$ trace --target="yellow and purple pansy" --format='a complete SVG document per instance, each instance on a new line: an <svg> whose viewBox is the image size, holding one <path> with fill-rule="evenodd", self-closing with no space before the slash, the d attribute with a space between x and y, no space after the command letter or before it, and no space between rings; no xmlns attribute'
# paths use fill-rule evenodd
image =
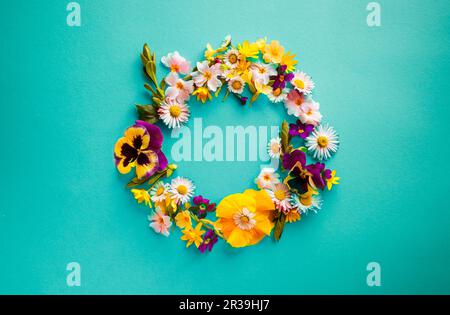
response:
<svg viewBox="0 0 450 315"><path fill-rule="evenodd" d="M146 178L151 176L158 171L166 168L168 163L167 159L161 150L163 138L160 128L155 125L139 120L135 124L127 129L124 134L124 137L120 138L116 143L114 151L115 163L120 173L124 174L129 173L132 168L136 166L136 176L139 178Z"/></svg>

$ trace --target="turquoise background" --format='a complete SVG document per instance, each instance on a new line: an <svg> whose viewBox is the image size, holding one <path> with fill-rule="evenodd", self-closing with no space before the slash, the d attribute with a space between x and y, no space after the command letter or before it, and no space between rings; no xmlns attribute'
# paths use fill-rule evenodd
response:
<svg viewBox="0 0 450 315"><path fill-rule="evenodd" d="M337 294L450 293L450 236L448 142L449 124L450 17L448 1L379 1L382 8L382 27L369 28L366 23L366 1L244 1L81 1L82 27L67 27L66 1L54 1L2 1L0 5L3 48L1 52L1 172L0 207L0 293L79 294L95 293L194 294L218 293L229 294ZM305 216L298 224L289 225L278 244L267 238L260 245L237 251L221 243L209 255L201 255L192 248L186 251L178 233L166 239L148 228L147 209L137 204L123 187L129 177L118 175L112 163L113 145L135 118L134 104L148 102L138 55L144 42L149 43L159 56L177 49L191 61L200 60L206 42L218 44L226 34L233 34L235 42L262 37L280 40L285 47L298 55L300 68L311 74L316 82L315 98L320 102L324 116L340 133L343 145L329 165L338 170L343 183L327 195L321 214ZM259 163L183 163L177 173L194 179L199 192L216 201L229 193L238 192L252 185ZM261 99L251 108L242 108L231 98L222 104L220 100L204 105L191 101L192 117L203 117L205 125L277 125L286 116L283 108ZM380 262L382 270L382 287L369 287L366 283L366 265L372 261ZM66 264L72 261L81 263L81 287L67 287L66 282ZM165 151L170 152L171 139L166 132Z"/></svg>

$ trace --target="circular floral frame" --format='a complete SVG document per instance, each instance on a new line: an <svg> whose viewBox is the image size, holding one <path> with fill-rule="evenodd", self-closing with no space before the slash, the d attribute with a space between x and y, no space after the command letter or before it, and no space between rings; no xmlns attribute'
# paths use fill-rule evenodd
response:
<svg viewBox="0 0 450 315"><path fill-rule="evenodd" d="M115 144L114 151L115 165L120 173L126 174L135 169L136 176L127 184L136 200L151 209L148 219L153 231L169 237L173 228L178 227L182 233L181 240L186 241L186 247L193 245L202 253L212 250L215 245L221 238L233 247L244 247L257 244L264 238L271 235L278 241L281 237L285 224L299 221L302 215L322 209L321 192L340 183L335 170L327 169L324 163L338 150L339 138L335 130L327 124L323 124L319 103L313 100L312 95L315 85L311 77L304 72L297 70L296 55L288 51L275 40L259 39L254 42L245 41L236 45L232 44L231 37L227 36L217 49L208 44L204 53L205 60L197 62L193 70L190 63L176 51L161 58L161 62L169 69L168 74L159 82L156 73L156 56L146 43L140 56L144 72L149 81L143 85L150 92L151 103L147 105L137 105L138 119ZM163 136L160 128L156 125L159 121L169 128L179 128L188 121L191 112L187 103L191 96L204 103L219 95L224 90L224 100L232 94L243 107L256 102L261 95L265 95L274 104L283 104L288 114L296 117L292 122L282 121L279 137L272 138L268 145L268 154L273 159L279 159L279 170L272 167L262 168L255 180L256 187L226 196L217 205L201 195L195 195L196 187L191 180L180 176L170 179L177 168L176 164L170 164L162 150ZM294 146L293 138L298 138L302 145ZM307 164L307 157L317 161Z"/></svg>

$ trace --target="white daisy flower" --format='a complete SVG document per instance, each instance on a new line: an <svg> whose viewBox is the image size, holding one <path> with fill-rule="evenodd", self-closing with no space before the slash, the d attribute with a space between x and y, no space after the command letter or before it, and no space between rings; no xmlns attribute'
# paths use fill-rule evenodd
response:
<svg viewBox="0 0 450 315"><path fill-rule="evenodd" d="M277 103L285 101L286 98L289 92L289 89L286 88L284 89L277 88L277 89L271 91L267 96L272 103Z"/></svg>
<svg viewBox="0 0 450 315"><path fill-rule="evenodd" d="M322 115L319 110L321 105L317 102L316 102L311 99L308 99L302 103L300 107L300 112L298 117L299 117L303 124L304 123L311 124L315 126L319 125L322 119Z"/></svg>
<svg viewBox="0 0 450 315"><path fill-rule="evenodd" d="M250 71L252 74L252 78L254 81L259 83L263 85L267 85L269 83L270 77L271 76L273 76L277 74L277 72L274 67L270 64L258 63L253 63L250 67Z"/></svg>
<svg viewBox="0 0 450 315"><path fill-rule="evenodd" d="M281 138L277 137L271 139L268 145L268 153L271 158L279 158L280 156L282 147L281 146Z"/></svg>
<svg viewBox="0 0 450 315"><path fill-rule="evenodd" d="M273 185L279 183L279 175L280 174L276 173L275 169L269 167L267 168L263 168L258 176L255 181L255 182L258 186L258 188L263 189L268 189L273 187Z"/></svg>
<svg viewBox="0 0 450 315"><path fill-rule="evenodd" d="M233 219L236 226L242 230L250 230L256 225L256 221L255 218L256 214L245 207L243 208L233 215Z"/></svg>
<svg viewBox="0 0 450 315"><path fill-rule="evenodd" d="M306 139L305 145L308 149L308 151L313 153L313 157L321 161L329 159L338 149L339 141L338 136L335 130L327 124L328 125L319 125Z"/></svg>
<svg viewBox="0 0 450 315"><path fill-rule="evenodd" d="M298 195L293 194L291 198L291 202L292 206L296 208L302 213L306 214L310 211L317 213L317 211L321 209L322 205L322 198L318 195L313 195L312 197L312 201L311 205L307 206L303 205Z"/></svg>
<svg viewBox="0 0 450 315"><path fill-rule="evenodd" d="M197 62L197 71L192 74L194 83L197 87L201 87L206 84L209 90L215 92L223 83L217 78L221 73L220 64L216 64L209 66L209 61L204 61L202 62Z"/></svg>
<svg viewBox="0 0 450 315"><path fill-rule="evenodd" d="M195 187L191 180L182 177L178 177L171 180L170 191L171 197L177 204L184 203L188 202L191 197L193 196Z"/></svg>
<svg viewBox="0 0 450 315"><path fill-rule="evenodd" d="M294 77L291 81L291 84L300 92L306 94L310 94L315 85L310 76L303 72L296 72L294 73Z"/></svg>
<svg viewBox="0 0 450 315"><path fill-rule="evenodd" d="M171 99L167 98L165 102L164 101L158 110L159 118L170 128L178 128L189 119L190 113L188 106L186 104L179 102L175 99Z"/></svg>
<svg viewBox="0 0 450 315"><path fill-rule="evenodd" d="M239 52L235 49L231 49L225 54L224 59L225 64L228 66L228 67L233 69L236 68L241 58L241 56Z"/></svg>
<svg viewBox="0 0 450 315"><path fill-rule="evenodd" d="M282 211L282 212L286 213L292 208L291 199L291 194L288 187L283 183L277 183L270 189L266 189L267 192L276 206L278 210Z"/></svg>
<svg viewBox="0 0 450 315"><path fill-rule="evenodd" d="M150 192L151 200L156 203L157 202L161 202L165 200L168 194L170 189L170 185L168 183L164 183L161 181L159 181L151 190Z"/></svg>
<svg viewBox="0 0 450 315"><path fill-rule="evenodd" d="M245 82L244 81L241 77L237 76L228 81L228 89L229 91L237 94L241 94L243 91L245 86Z"/></svg>

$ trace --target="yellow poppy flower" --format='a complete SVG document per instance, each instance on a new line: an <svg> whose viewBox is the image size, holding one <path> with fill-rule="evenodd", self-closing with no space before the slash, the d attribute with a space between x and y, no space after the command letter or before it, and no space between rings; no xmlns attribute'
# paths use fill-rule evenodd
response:
<svg viewBox="0 0 450 315"><path fill-rule="evenodd" d="M288 53L284 54L281 60L281 64L286 65L287 67L286 71L289 72L291 72L295 70L295 66L298 62L295 60L294 59L296 55L297 54L291 54L291 52L286 52Z"/></svg>
<svg viewBox="0 0 450 315"><path fill-rule="evenodd" d="M257 58L259 53L259 49L257 44L255 43L251 43L251 45L248 41L244 41L242 44L238 44L238 50L240 54L247 58Z"/></svg>
<svg viewBox="0 0 450 315"><path fill-rule="evenodd" d="M272 214L275 209L273 202L267 193L263 190L247 190L243 193L232 194L226 197L217 205L216 216L219 218L218 223L221 227L224 239L233 247L243 247L253 245L258 243L266 236L270 235L274 225L271 219Z"/></svg>
<svg viewBox="0 0 450 315"><path fill-rule="evenodd" d="M208 88L204 87L199 87L194 91L192 95L196 95L197 99L203 103L205 103L207 99L211 100L212 98L212 96L209 91Z"/></svg>
<svg viewBox="0 0 450 315"><path fill-rule="evenodd" d="M188 247L194 243L196 247L200 247L199 246L202 242L203 241L202 236L205 232L204 230L201 230L202 226L202 223L198 223L194 230L194 228L190 227L188 227L183 230L182 231L183 235L180 240L184 240L187 241L186 246L187 247Z"/></svg>
<svg viewBox="0 0 450 315"><path fill-rule="evenodd" d="M151 208L150 197L150 196L147 190L143 189L132 189L131 192L132 192L135 199L140 203L144 202L146 206L147 205L150 205Z"/></svg>
<svg viewBox="0 0 450 315"><path fill-rule="evenodd" d="M336 174L336 170L334 170L331 172L331 176L330 178L326 180L328 190L332 190L331 189L333 185L338 185L339 183L340 177L335 176Z"/></svg>
<svg viewBox="0 0 450 315"><path fill-rule="evenodd" d="M178 213L175 217L176 225L180 228L187 228L192 226L191 221L191 216L189 215L189 211L185 210Z"/></svg>
<svg viewBox="0 0 450 315"><path fill-rule="evenodd" d="M274 40L273 39L269 45L265 44L263 58L265 62L280 63L284 54L284 48L280 45L278 41Z"/></svg>

